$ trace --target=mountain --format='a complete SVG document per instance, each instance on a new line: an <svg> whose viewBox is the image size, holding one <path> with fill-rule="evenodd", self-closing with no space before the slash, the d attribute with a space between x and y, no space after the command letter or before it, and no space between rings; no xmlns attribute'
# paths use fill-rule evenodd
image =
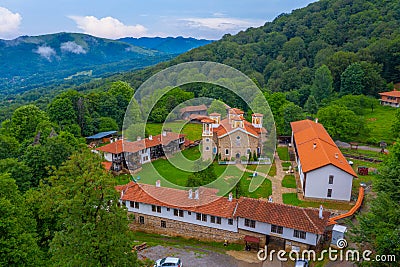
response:
<svg viewBox="0 0 400 267"><path fill-rule="evenodd" d="M128 73L118 77L137 86L144 80L161 69L176 64L189 61L200 60L213 61L229 65L240 70L252 78L263 90L271 92L285 92L287 98L300 106L304 105L311 92L316 70L324 64L328 67L333 77L333 91L340 93L341 76L348 66L354 63L360 64L364 75L362 79L364 94L376 96L379 91L387 90L386 84L400 82L400 1L362 0L321 0L310 4L306 7L295 10L288 14L281 14L272 21L258 28L250 28L235 35L226 34L222 39L184 53L168 62L153 67L147 70L133 73Z"/></svg>
<svg viewBox="0 0 400 267"><path fill-rule="evenodd" d="M180 54L188 51L195 48L208 44L212 42L211 40L200 39L190 38L186 38L179 36L181 37L168 37L164 38L160 37L152 37L130 38L131 37L118 39L119 40L137 46L149 49L151 49L171 54Z"/></svg>
<svg viewBox="0 0 400 267"><path fill-rule="evenodd" d="M205 40L198 40L191 38L149 38L134 40L130 37L119 40L111 40L83 34L71 33L58 33L39 36L23 36L13 40L0 40L0 89L1 94L19 93L38 87L61 83L78 84L99 77L125 71L138 69L170 59L183 52L209 42ZM141 43L143 47L135 46L135 42Z"/></svg>

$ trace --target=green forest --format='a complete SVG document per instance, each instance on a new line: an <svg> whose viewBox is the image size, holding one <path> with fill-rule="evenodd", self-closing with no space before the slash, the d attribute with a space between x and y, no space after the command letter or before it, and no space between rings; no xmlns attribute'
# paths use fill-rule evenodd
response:
<svg viewBox="0 0 400 267"><path fill-rule="evenodd" d="M400 109L379 106L378 92L391 90L400 79L400 1L364 0L322 0L288 14L283 14L259 28L252 28L234 35L226 35L220 40L185 53L172 60L139 71L118 74L79 85L55 85L34 89L18 95L11 95L1 100L0 115L0 206L2 211L0 215L0 266L78 266L139 266L129 244L134 239L128 228L129 219L124 210L118 207L118 195L115 191L112 177L102 169L99 157L87 151L84 137L101 131L121 130L125 111L136 89L147 79L160 70L182 62L202 60L219 62L238 69L250 77L261 89L271 108L279 135L291 135L290 122L307 118L318 118L335 140L352 141L376 145L382 140L392 144L400 135ZM399 226L400 148L398 142L390 148L390 155L383 165L376 188L377 196L371 203L370 211L358 216L359 223L353 232L355 242L373 249L374 253L400 254ZM192 98L206 96L221 100L233 107L243 108L247 116L252 114L245 103L223 88L205 84L189 84L172 90L162 98L150 114L150 122L161 122L176 105Z"/></svg>

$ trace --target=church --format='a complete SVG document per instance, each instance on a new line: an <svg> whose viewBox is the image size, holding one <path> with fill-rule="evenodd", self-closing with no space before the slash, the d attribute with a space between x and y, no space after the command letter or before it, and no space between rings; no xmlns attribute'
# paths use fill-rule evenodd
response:
<svg viewBox="0 0 400 267"><path fill-rule="evenodd" d="M220 156L220 160L225 160L230 161L235 160L239 160L243 157L247 159L250 153L253 155L256 154L258 158L263 150L263 143L265 140L267 131L262 124L264 115L256 113L252 114L252 123L248 122L244 117L244 113L242 110L235 108L229 108L227 118L221 120L221 114L215 113L211 113L208 118L202 120L203 127L202 136L202 160L211 160L219 154Z"/></svg>

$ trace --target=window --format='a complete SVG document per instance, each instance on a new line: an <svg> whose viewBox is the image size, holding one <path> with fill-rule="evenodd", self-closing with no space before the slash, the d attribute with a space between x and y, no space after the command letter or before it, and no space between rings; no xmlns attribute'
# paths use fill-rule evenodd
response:
<svg viewBox="0 0 400 267"><path fill-rule="evenodd" d="M211 150L210 149L207 145L206 150L207 151Z"/></svg>
<svg viewBox="0 0 400 267"><path fill-rule="evenodd" d="M210 222L213 223L215 223L215 216L211 216L210 218Z"/></svg>
<svg viewBox="0 0 400 267"><path fill-rule="evenodd" d="M135 208L138 209L139 209L139 202L135 202Z"/></svg>
<svg viewBox="0 0 400 267"><path fill-rule="evenodd" d="M202 214L202 221L207 222L207 215L206 214Z"/></svg>
<svg viewBox="0 0 400 267"><path fill-rule="evenodd" d="M233 225L233 219L228 219L228 225Z"/></svg>
<svg viewBox="0 0 400 267"><path fill-rule="evenodd" d="M178 216L178 210L176 209L174 209L174 216Z"/></svg>
<svg viewBox="0 0 400 267"><path fill-rule="evenodd" d="M252 228L255 228L255 221L253 220L245 219L245 226Z"/></svg>
<svg viewBox="0 0 400 267"><path fill-rule="evenodd" d="M217 148L215 146L213 149L213 154L216 154L217 152Z"/></svg>
<svg viewBox="0 0 400 267"><path fill-rule="evenodd" d="M225 149L225 155L229 155L229 149Z"/></svg>
<svg viewBox="0 0 400 267"><path fill-rule="evenodd" d="M167 208L167 211L170 211L170 208Z"/></svg>
<svg viewBox="0 0 400 267"><path fill-rule="evenodd" d="M191 215L191 213L192 212L188 211L188 215Z"/></svg>
<svg viewBox="0 0 400 267"><path fill-rule="evenodd" d="M332 189L328 189L327 193L327 197L330 197L328 198L332 197Z"/></svg>
<svg viewBox="0 0 400 267"><path fill-rule="evenodd" d="M184 211L183 210L179 210L179 217L184 217Z"/></svg>
<svg viewBox="0 0 400 267"><path fill-rule="evenodd" d="M202 214L198 213L196 215L196 220L201 220L201 215Z"/></svg>
<svg viewBox="0 0 400 267"><path fill-rule="evenodd" d="M272 225L271 226L271 231L272 233L283 234L283 228L282 226Z"/></svg>
<svg viewBox="0 0 400 267"><path fill-rule="evenodd" d="M122 205L126 206L126 201L122 201Z"/></svg>
<svg viewBox="0 0 400 267"><path fill-rule="evenodd" d="M236 139L239 140L240 140L240 136L237 136Z"/></svg>
<svg viewBox="0 0 400 267"><path fill-rule="evenodd" d="M156 212L156 206L154 205L152 205L152 212Z"/></svg>
<svg viewBox="0 0 400 267"><path fill-rule="evenodd" d="M143 216L139 216L139 222L140 224L144 224L144 217Z"/></svg>
<svg viewBox="0 0 400 267"><path fill-rule="evenodd" d="M129 205L130 205L131 208L139 209L139 203L138 202L130 201Z"/></svg>
<svg viewBox="0 0 400 267"><path fill-rule="evenodd" d="M334 176L333 175L329 175L329 184L333 184Z"/></svg>
<svg viewBox="0 0 400 267"><path fill-rule="evenodd" d="M249 147L247 150L247 154L250 154L251 151Z"/></svg>
<svg viewBox="0 0 400 267"><path fill-rule="evenodd" d="M211 140L208 138L206 138L205 141L208 142Z"/></svg>
<svg viewBox="0 0 400 267"><path fill-rule="evenodd" d="M221 224L221 217L216 217L216 222L217 224Z"/></svg>
<svg viewBox="0 0 400 267"><path fill-rule="evenodd" d="M294 232L293 236L297 238L304 239L306 239L306 232L297 230L294 230Z"/></svg>
<svg viewBox="0 0 400 267"><path fill-rule="evenodd" d="M166 221L162 220L161 221L161 228L166 228Z"/></svg>
<svg viewBox="0 0 400 267"><path fill-rule="evenodd" d="M161 206L157 206L157 213L161 213Z"/></svg>

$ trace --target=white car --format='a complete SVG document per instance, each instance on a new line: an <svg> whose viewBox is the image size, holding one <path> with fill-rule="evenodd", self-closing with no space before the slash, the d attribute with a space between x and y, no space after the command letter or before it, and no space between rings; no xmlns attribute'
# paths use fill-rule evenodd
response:
<svg viewBox="0 0 400 267"><path fill-rule="evenodd" d="M156 267L162 267L166 266L171 267L182 267L182 263L180 259L179 258L171 257L165 257L167 258L159 259L157 260L155 265L153 266Z"/></svg>

